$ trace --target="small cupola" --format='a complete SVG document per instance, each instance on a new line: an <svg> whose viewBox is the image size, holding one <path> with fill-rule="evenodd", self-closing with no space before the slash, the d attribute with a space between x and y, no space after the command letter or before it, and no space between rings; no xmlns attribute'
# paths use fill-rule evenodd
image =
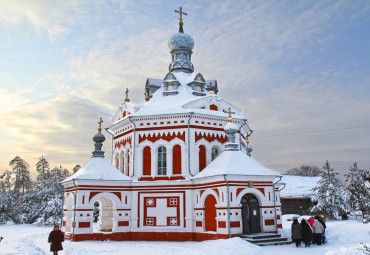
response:
<svg viewBox="0 0 370 255"><path fill-rule="evenodd" d="M198 73L195 77L193 81L188 84L192 89L193 90L192 94L199 96L203 96L206 95L207 92L205 88L205 84L206 84L204 77L203 78L202 74Z"/></svg>
<svg viewBox="0 0 370 255"><path fill-rule="evenodd" d="M169 39L168 44L172 58L172 61L169 66L169 72L175 72L179 71L188 73L192 73L194 71L194 67L191 61L191 57L194 46L194 39L188 34L184 33L183 24L183 15L187 16L187 13L183 12L181 7L179 9L174 11L180 15L179 21L180 19L179 26L179 32L173 35Z"/></svg>
<svg viewBox="0 0 370 255"><path fill-rule="evenodd" d="M177 80L174 74L170 72L165 76L165 77L163 81L163 85L164 87L163 91L163 95L167 96L168 95L173 95L178 94L178 87L181 85Z"/></svg>

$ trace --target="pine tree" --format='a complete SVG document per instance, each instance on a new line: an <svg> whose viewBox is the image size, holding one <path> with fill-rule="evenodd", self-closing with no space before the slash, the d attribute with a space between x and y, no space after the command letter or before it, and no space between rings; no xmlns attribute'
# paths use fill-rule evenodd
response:
<svg viewBox="0 0 370 255"><path fill-rule="evenodd" d="M343 185L341 183L336 177L339 174L335 172L334 173L335 169L331 167L328 161L326 161L325 164L320 171L321 180L318 182L320 186L313 187L313 191L317 191L316 198L318 203L312 210L313 212L322 214L328 217L337 219L340 214L348 211L349 207L345 199L346 195L343 189Z"/></svg>
<svg viewBox="0 0 370 255"><path fill-rule="evenodd" d="M12 183L12 172L8 170L6 170L0 177L2 185L2 192L9 192L11 191Z"/></svg>
<svg viewBox="0 0 370 255"><path fill-rule="evenodd" d="M29 167L28 163L18 156L17 155L14 159L9 162L9 164L12 168L12 171L15 177L14 188L14 189L19 196L21 191L23 196L25 192L25 190L29 190L31 186L30 185L31 180L30 176Z"/></svg>
<svg viewBox="0 0 370 255"><path fill-rule="evenodd" d="M42 156L41 156L35 166L36 166L36 170L38 174L37 178L36 179L38 183L41 188L45 186L45 184L46 180L50 178L50 166L47 160Z"/></svg>
<svg viewBox="0 0 370 255"><path fill-rule="evenodd" d="M76 173L81 167L78 163L73 169L73 173Z"/></svg>
<svg viewBox="0 0 370 255"><path fill-rule="evenodd" d="M363 218L366 211L370 210L370 182L368 179L370 175L369 171L365 170L358 169L357 163L355 161L350 168L349 173L345 175L346 177L346 182L347 186L346 189L349 194L350 203L353 210L360 210L362 213Z"/></svg>

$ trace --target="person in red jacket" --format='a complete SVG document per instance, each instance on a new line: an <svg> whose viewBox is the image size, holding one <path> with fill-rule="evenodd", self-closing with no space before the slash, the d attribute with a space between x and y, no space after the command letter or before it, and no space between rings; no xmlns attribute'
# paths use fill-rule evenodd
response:
<svg viewBox="0 0 370 255"><path fill-rule="evenodd" d="M53 255L57 255L58 253L58 251L63 250L62 242L64 241L64 235L60 229L59 230L59 225L55 225L53 231L49 234L48 241L51 245L49 250L53 252Z"/></svg>

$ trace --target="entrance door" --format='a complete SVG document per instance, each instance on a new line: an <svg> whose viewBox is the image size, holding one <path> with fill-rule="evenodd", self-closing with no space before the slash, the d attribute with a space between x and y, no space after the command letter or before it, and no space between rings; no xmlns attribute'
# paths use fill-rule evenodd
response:
<svg viewBox="0 0 370 255"><path fill-rule="evenodd" d="M243 230L243 234L246 234L257 233L261 232L260 221L260 209L258 200L254 195L250 194L246 194L242 199L241 201L242 207L242 216Z"/></svg>

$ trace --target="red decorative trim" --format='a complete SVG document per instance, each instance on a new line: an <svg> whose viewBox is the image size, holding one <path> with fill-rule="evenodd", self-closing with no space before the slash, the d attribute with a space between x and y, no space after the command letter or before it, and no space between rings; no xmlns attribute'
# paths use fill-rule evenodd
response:
<svg viewBox="0 0 370 255"><path fill-rule="evenodd" d="M219 221L218 224L218 228L226 228L226 222L224 221Z"/></svg>
<svg viewBox="0 0 370 255"><path fill-rule="evenodd" d="M208 107L210 107L210 110L218 111L218 107L214 104L212 104Z"/></svg>
<svg viewBox="0 0 370 255"><path fill-rule="evenodd" d="M220 141L218 142L223 143L227 142L227 140L226 135L212 134L205 134L200 132L196 132L195 137L195 142L199 141L200 139L204 138L206 141L211 142L215 140Z"/></svg>
<svg viewBox="0 0 370 255"><path fill-rule="evenodd" d="M161 241L199 241L221 239L228 239L228 234L205 233L179 232L117 232L113 233L103 233L81 234L74 234L74 241L95 240L115 240L117 241L132 240ZM72 235L67 233L66 235L66 239L72 239ZM239 234L233 234L230 236L235 237L241 235Z"/></svg>
<svg viewBox="0 0 370 255"><path fill-rule="evenodd" d="M125 132L121 134L114 137L114 140L121 137L126 135L134 131L133 130L133 129L130 130Z"/></svg>
<svg viewBox="0 0 370 255"><path fill-rule="evenodd" d="M92 198L96 195L102 192L90 192L89 196L89 200L90 202Z"/></svg>
<svg viewBox="0 0 370 255"><path fill-rule="evenodd" d="M79 228L90 228L90 222L79 222L78 225Z"/></svg>
<svg viewBox="0 0 370 255"><path fill-rule="evenodd" d="M279 228L282 228L282 224L277 224L278 229Z"/></svg>
<svg viewBox="0 0 370 255"><path fill-rule="evenodd" d="M196 227L202 227L203 223L202 225L202 221L196 221Z"/></svg>
<svg viewBox="0 0 370 255"><path fill-rule="evenodd" d="M139 144L144 141L147 140L148 140L154 143L156 141L160 139L162 139L168 141L168 142L176 138L178 138L184 141L185 141L185 132L176 132L178 133L170 134L160 134L156 135L148 134L150 135L142 134L144 135L139 135Z"/></svg>
<svg viewBox="0 0 370 255"><path fill-rule="evenodd" d="M125 146L127 143L132 144L132 142L131 138L130 138L126 140L121 142L116 141L114 146L116 147L120 147L121 145Z"/></svg>
<svg viewBox="0 0 370 255"><path fill-rule="evenodd" d="M258 190L263 193L264 196L265 194L265 189L263 188L255 188Z"/></svg>
<svg viewBox="0 0 370 255"><path fill-rule="evenodd" d="M62 226L66 226L66 221L63 221Z"/></svg>
<svg viewBox="0 0 370 255"><path fill-rule="evenodd" d="M280 215L277 215L277 220L280 220Z"/></svg>
<svg viewBox="0 0 370 255"><path fill-rule="evenodd" d="M273 219L267 219L266 218L265 223L266 226L273 225L275 224L275 220Z"/></svg>
<svg viewBox="0 0 370 255"><path fill-rule="evenodd" d="M230 223L230 227L233 228L239 228L240 226L240 221L231 221Z"/></svg>
<svg viewBox="0 0 370 255"><path fill-rule="evenodd" d="M154 177L148 176L144 176L140 178L139 177L139 181L149 181L166 180L183 180L186 178L183 176L170 176L172 177L164 176L158 176Z"/></svg>
<svg viewBox="0 0 370 255"><path fill-rule="evenodd" d="M118 226L129 226L129 221L118 221Z"/></svg>

